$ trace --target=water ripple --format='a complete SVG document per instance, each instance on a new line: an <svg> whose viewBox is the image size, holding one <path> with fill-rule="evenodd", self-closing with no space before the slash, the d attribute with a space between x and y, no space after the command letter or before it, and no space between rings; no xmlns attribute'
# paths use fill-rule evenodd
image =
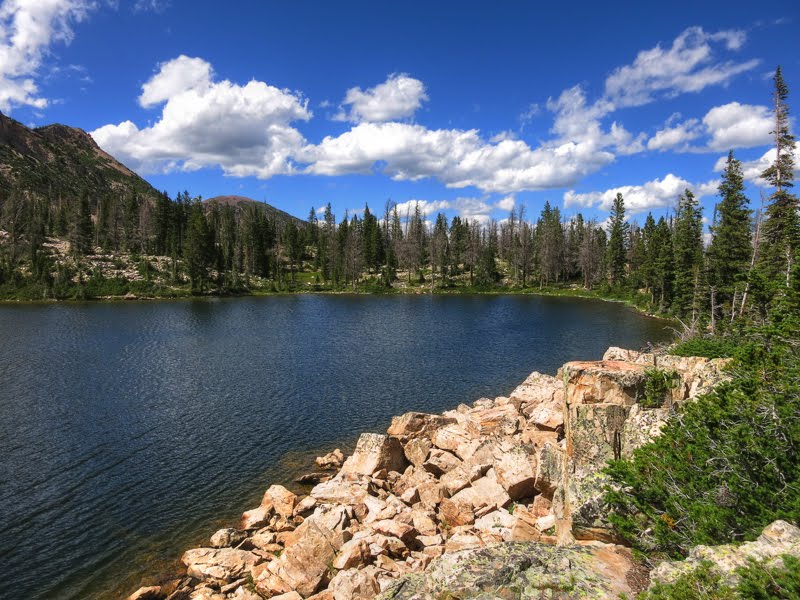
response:
<svg viewBox="0 0 800 600"><path fill-rule="evenodd" d="M202 543L216 525L231 524L243 510L258 502L266 484L289 481L312 464L313 456L336 445L351 448L359 431L384 429L392 416L409 410L440 411L479 397L506 394L533 369L551 373L566 360L597 357L608 345L637 346L667 337L662 322L642 317L618 304L525 297L305 297L205 301L0 307L0 541L5 579L14 582L17 598L69 600L121 597L141 583L146 574L169 568L191 544Z"/></svg>

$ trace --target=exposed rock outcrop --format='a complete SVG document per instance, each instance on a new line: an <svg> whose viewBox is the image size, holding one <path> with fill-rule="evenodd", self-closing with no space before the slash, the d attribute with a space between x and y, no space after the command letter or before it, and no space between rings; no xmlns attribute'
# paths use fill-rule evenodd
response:
<svg viewBox="0 0 800 600"><path fill-rule="evenodd" d="M385 598L427 598L446 591L459 597L539 597L547 589L553 598L608 597L637 591L641 576L626 550L609 543L614 541L604 517L601 470L609 459L627 455L657 433L673 406L718 382L724 362L646 355L611 348L604 361L567 363L556 377L534 373L506 397L479 400L435 416L414 411L394 418L386 434L362 433L352 455L346 459L339 450L317 459L318 467L331 470L303 498L276 484L267 490L259 507L244 513L239 530L223 529L213 535L210 548L193 549L183 555L190 581L187 598L244 599L255 593L265 598L368 599L383 592ZM640 402L653 360L676 372L676 386L668 390L657 408L644 408ZM572 546L574 538L593 540L588 546Z"/></svg>
<svg viewBox="0 0 800 600"><path fill-rule="evenodd" d="M773 567L782 566L782 556L787 555L800 558L800 528L779 519L766 527L756 541L739 544L730 544L715 546L696 546L684 561L664 562L657 566L651 573L652 584L659 583L672 583L681 576L696 570L703 562L711 562L711 568L722 575L722 583L734 587L738 581L736 570L742 567L747 567L753 560L768 569Z"/></svg>

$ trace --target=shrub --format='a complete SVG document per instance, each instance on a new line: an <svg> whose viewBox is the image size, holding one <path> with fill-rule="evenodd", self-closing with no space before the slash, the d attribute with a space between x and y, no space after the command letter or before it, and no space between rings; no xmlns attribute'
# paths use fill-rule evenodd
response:
<svg viewBox="0 0 800 600"><path fill-rule="evenodd" d="M734 357L737 353L738 347L737 340L731 338L707 337L695 337L680 343L670 349L669 353L673 355L682 356L697 356L709 358L725 358Z"/></svg>
<svg viewBox="0 0 800 600"><path fill-rule="evenodd" d="M664 403L668 393L678 385L680 378L677 372L673 370L665 370L654 368L645 370L644 397L640 400L640 404L645 408L656 408L661 407Z"/></svg>

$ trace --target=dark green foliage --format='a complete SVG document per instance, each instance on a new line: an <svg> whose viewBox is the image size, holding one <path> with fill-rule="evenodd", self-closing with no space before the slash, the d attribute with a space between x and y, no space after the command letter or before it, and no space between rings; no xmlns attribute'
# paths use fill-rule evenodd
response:
<svg viewBox="0 0 800 600"><path fill-rule="evenodd" d="M715 304L720 307L719 314L725 317L731 315L737 291L741 293L752 254L750 212L747 199L744 194L744 181L741 164L730 151L719 189L721 200L717 206L715 222L711 229L713 237L708 250L708 266L710 283L716 291Z"/></svg>
<svg viewBox="0 0 800 600"><path fill-rule="evenodd" d="M640 404L645 408L657 408L662 406L671 390L677 386L680 380L678 373L674 371L654 368L645 369L644 397L640 400Z"/></svg>
<svg viewBox="0 0 800 600"><path fill-rule="evenodd" d="M739 348L735 339L714 337L695 337L680 343L670 348L670 354L678 356L696 356L710 358L729 358L735 356Z"/></svg>
<svg viewBox="0 0 800 600"><path fill-rule="evenodd" d="M713 568L713 564L706 561L697 568L681 576L669 584L656 583L650 590L639 595L637 600L793 600L800 597L800 561L791 555L782 556L783 565L767 566L754 560L746 567L737 570L738 581L735 586L724 583L721 574Z"/></svg>
<svg viewBox="0 0 800 600"><path fill-rule="evenodd" d="M752 600L792 600L800 598L800 559L787 555L782 557L783 567L766 568L761 564L754 562L747 567L738 571L740 579L737 590L741 598Z"/></svg>
<svg viewBox="0 0 800 600"><path fill-rule="evenodd" d="M624 200L622 194L618 193L613 204L610 217L609 234L607 249L607 261L610 285L614 286L622 284L625 278L626 270L627 241L629 226L625 221L625 213Z"/></svg>
<svg viewBox="0 0 800 600"><path fill-rule="evenodd" d="M768 280L779 286L787 286L795 255L800 245L800 218L798 214L799 203L797 197L788 191L793 186L794 168L794 137L791 133L788 106L786 102L788 97L788 88L783 80L781 68L778 66L774 78L775 89L773 94L775 122L773 133L775 142L776 156L775 162L761 174L774 188L766 213L766 217L763 226L763 247L761 251L761 265L767 276Z"/></svg>
<svg viewBox="0 0 800 600"><path fill-rule="evenodd" d="M700 308L698 295L701 282L701 274L703 258L702 231L702 210L691 191L687 189L679 199L675 218L673 246L674 252L674 276L675 290L673 304L678 315L696 315Z"/></svg>
<svg viewBox="0 0 800 600"><path fill-rule="evenodd" d="M703 562L698 568L677 578L673 583L667 584L657 583L649 590L640 594L637 600L731 600L736 598L736 591L728 585L723 585L720 573L712 568L712 562Z"/></svg>

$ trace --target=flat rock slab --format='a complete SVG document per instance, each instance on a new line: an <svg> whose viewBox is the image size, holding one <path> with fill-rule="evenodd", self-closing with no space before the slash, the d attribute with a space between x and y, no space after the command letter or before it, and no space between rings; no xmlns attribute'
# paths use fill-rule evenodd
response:
<svg viewBox="0 0 800 600"><path fill-rule="evenodd" d="M379 600L420 600L434 598L451 598L485 600L500 598L537 600L543 598L564 600L615 599L621 594L634 595L637 591L628 582L629 576L638 569L627 549L617 546L569 547L565 548L535 543L511 542L444 554L433 561L424 573L407 575L379 596Z"/></svg>

